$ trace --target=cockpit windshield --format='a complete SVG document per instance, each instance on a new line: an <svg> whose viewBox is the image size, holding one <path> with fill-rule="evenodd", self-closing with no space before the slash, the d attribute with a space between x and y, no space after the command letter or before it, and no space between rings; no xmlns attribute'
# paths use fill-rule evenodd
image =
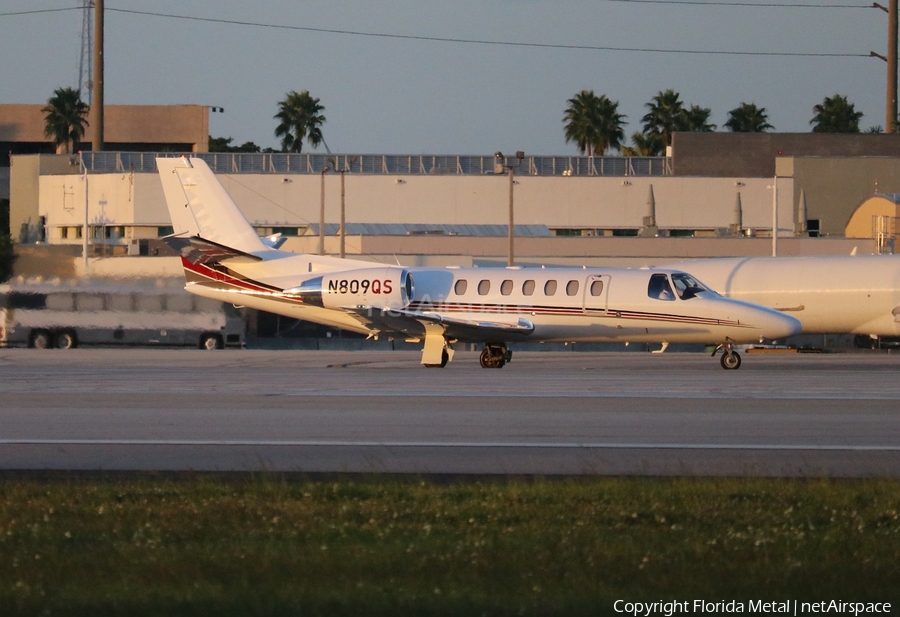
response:
<svg viewBox="0 0 900 617"><path fill-rule="evenodd" d="M686 300L691 299L701 292L716 293L702 283L687 273L676 272L672 274L671 278L679 298Z"/></svg>

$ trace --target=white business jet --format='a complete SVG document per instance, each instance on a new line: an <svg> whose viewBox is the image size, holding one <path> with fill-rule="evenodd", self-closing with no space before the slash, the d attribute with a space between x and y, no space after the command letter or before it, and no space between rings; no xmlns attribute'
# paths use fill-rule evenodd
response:
<svg viewBox="0 0 900 617"><path fill-rule="evenodd" d="M855 334L873 337L900 337L900 255L832 255L830 256L715 258L678 262L667 267L685 268L721 293L729 297L756 303L790 314L800 320L804 333Z"/></svg>
<svg viewBox="0 0 900 617"><path fill-rule="evenodd" d="M722 367L737 369L742 362L733 345L786 337L801 331L797 319L764 307L722 297L685 272L653 269L627 269L411 268L281 251L277 238L260 238L204 161L197 158L158 158L157 164L175 233L166 240L180 250L189 293L377 337L423 342L422 364L442 368L453 357L453 343L482 343L481 367L501 368L512 358L507 343L519 341L625 342L717 344L722 350Z"/></svg>

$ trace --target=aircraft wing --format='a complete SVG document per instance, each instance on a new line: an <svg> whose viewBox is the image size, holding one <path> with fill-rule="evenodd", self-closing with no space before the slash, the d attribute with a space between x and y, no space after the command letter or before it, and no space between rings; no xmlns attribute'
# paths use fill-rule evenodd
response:
<svg viewBox="0 0 900 617"><path fill-rule="evenodd" d="M520 318L515 321L470 320L444 316L436 312L423 312L400 309L389 309L381 307L345 307L344 310L351 314L370 329L388 336L403 336L407 338L424 338L427 325L437 325L443 328L445 337L453 340L475 342L484 342L490 340L513 340L526 337L534 331L534 326L530 321Z"/></svg>

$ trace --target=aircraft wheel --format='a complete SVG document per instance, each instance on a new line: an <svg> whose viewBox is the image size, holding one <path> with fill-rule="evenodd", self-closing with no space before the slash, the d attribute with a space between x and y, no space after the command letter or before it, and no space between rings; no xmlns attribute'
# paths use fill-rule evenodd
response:
<svg viewBox="0 0 900 617"><path fill-rule="evenodd" d="M732 351L723 353L720 362L723 369L730 370L737 370L741 365L741 356L736 352Z"/></svg>
<svg viewBox="0 0 900 617"><path fill-rule="evenodd" d="M216 334L204 334L200 339L199 348L210 351L220 349L224 347L221 338Z"/></svg>
<svg viewBox="0 0 900 617"><path fill-rule="evenodd" d="M504 356L491 353L491 349L484 349L480 356L480 363L482 368L502 368L505 364L505 360Z"/></svg>

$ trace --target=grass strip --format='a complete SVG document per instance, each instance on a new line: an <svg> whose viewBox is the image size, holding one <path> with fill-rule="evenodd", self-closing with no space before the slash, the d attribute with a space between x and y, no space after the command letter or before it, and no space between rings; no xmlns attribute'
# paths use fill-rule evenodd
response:
<svg viewBox="0 0 900 617"><path fill-rule="evenodd" d="M0 477L0 615L394 615L613 615L613 601L706 600L864 600L900 603L900 480L679 479L616 478L461 481L443 482L390 478L322 480L281 477L158 476L92 477L68 475L43 478Z"/></svg>

